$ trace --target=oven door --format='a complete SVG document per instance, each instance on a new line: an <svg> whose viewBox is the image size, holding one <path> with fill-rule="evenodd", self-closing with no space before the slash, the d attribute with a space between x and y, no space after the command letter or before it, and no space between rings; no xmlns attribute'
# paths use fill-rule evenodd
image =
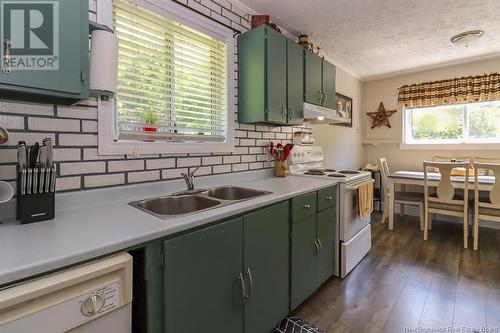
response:
<svg viewBox="0 0 500 333"><path fill-rule="evenodd" d="M364 179L352 183L342 184L340 188L341 192L340 199L340 212L341 216L340 221L340 241L347 241L353 237L367 226L370 222L370 215L363 218L359 218L358 209L357 189L362 183L373 181L372 179Z"/></svg>

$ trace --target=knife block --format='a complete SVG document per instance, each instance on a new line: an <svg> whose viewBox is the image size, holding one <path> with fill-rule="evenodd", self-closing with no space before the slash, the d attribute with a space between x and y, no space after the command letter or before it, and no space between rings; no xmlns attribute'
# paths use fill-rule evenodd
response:
<svg viewBox="0 0 500 333"><path fill-rule="evenodd" d="M23 224L38 222L53 219L55 216L55 192L40 193L22 194L21 187L21 181L22 173L20 167L17 170L17 219Z"/></svg>

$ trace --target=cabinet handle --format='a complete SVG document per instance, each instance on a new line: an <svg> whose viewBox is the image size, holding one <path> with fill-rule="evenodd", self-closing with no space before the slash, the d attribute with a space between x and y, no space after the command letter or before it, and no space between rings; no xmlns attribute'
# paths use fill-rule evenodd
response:
<svg viewBox="0 0 500 333"><path fill-rule="evenodd" d="M240 273L238 279L239 279L241 284L242 297L242 301L244 304L246 297L246 288L244 278L242 273Z"/></svg>
<svg viewBox="0 0 500 333"><path fill-rule="evenodd" d="M249 280L249 292L247 296L244 297L248 300L249 300L253 292L253 279L251 271L249 267L247 267L247 270L246 275L248 276Z"/></svg>
<svg viewBox="0 0 500 333"><path fill-rule="evenodd" d="M290 119L294 117L294 113L293 108L292 106L289 107Z"/></svg>
<svg viewBox="0 0 500 333"><path fill-rule="evenodd" d="M314 241L314 242L316 250L316 254L319 254L320 250L319 246L317 242L317 240Z"/></svg>
<svg viewBox="0 0 500 333"><path fill-rule="evenodd" d="M324 102L322 103L326 103L328 99L328 95L326 94L324 94Z"/></svg>
<svg viewBox="0 0 500 333"><path fill-rule="evenodd" d="M320 252L323 248L323 246L321 241L318 237L317 242L319 246L319 250Z"/></svg>
<svg viewBox="0 0 500 333"><path fill-rule="evenodd" d="M326 196L326 200L331 200L334 198L331 196Z"/></svg>
<svg viewBox="0 0 500 333"><path fill-rule="evenodd" d="M282 105L282 117L285 118L286 118L287 112L286 106L284 105Z"/></svg>
<svg viewBox="0 0 500 333"><path fill-rule="evenodd" d="M5 39L4 42L4 62L3 71L5 74L9 74L12 72L11 61L11 53L12 41L8 39Z"/></svg>
<svg viewBox="0 0 500 333"><path fill-rule="evenodd" d="M307 209L311 208L311 205L310 204L306 204L305 203L304 208Z"/></svg>
<svg viewBox="0 0 500 333"><path fill-rule="evenodd" d="M319 93L319 103L322 104L323 96L323 94L321 90L317 93Z"/></svg>

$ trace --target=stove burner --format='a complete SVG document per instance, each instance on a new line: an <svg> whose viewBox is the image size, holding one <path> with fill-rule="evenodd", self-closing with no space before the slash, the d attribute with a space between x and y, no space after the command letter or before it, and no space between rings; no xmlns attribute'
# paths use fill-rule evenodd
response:
<svg viewBox="0 0 500 333"><path fill-rule="evenodd" d="M347 176L343 174L330 174L327 176L331 177L340 178L344 178Z"/></svg>
<svg viewBox="0 0 500 333"><path fill-rule="evenodd" d="M334 169L324 169L323 172L330 172L328 173L332 172L336 172L336 170Z"/></svg>
<svg viewBox="0 0 500 333"><path fill-rule="evenodd" d="M338 173L347 175L352 174L359 174L360 172L356 170L340 170L342 171L338 171Z"/></svg>
<svg viewBox="0 0 500 333"><path fill-rule="evenodd" d="M311 169L307 171L303 174L308 175L324 175L326 174L322 171L318 169Z"/></svg>

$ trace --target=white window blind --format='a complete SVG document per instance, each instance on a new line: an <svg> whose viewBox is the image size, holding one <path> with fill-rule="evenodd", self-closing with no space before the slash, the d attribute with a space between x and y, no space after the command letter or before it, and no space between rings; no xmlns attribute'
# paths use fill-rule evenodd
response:
<svg viewBox="0 0 500 333"><path fill-rule="evenodd" d="M123 1L114 0L114 19L115 31L119 41L118 88L116 104L116 129L119 134L119 139L148 141L155 140L162 140L178 142L224 142L227 138L227 95L228 91L226 42L197 31L186 26Z"/></svg>

